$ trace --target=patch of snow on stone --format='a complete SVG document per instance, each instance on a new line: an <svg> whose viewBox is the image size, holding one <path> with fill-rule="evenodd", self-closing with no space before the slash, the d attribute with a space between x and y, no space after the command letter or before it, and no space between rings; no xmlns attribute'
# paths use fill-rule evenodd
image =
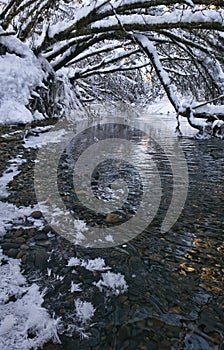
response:
<svg viewBox="0 0 224 350"><path fill-rule="evenodd" d="M92 303L85 301L80 300L82 299L76 299L75 301L76 317L79 322L84 325L90 321L94 315L95 311L95 309L92 304Z"/></svg>
<svg viewBox="0 0 224 350"><path fill-rule="evenodd" d="M81 283L74 283L72 280L71 285L71 293L75 292L79 292L82 291L81 286L80 288Z"/></svg>
<svg viewBox="0 0 224 350"><path fill-rule="evenodd" d="M110 267L105 265L105 260L102 258L98 257L98 258L86 260L77 258L78 257L73 257L69 259L67 266L71 266L69 267L76 266L81 266L90 271L101 271L111 269Z"/></svg>
<svg viewBox="0 0 224 350"><path fill-rule="evenodd" d="M51 318L46 309L42 307L44 299L44 293L39 291L39 287L35 284L28 286L26 284L26 279L22 276L18 260L7 257L0 251L0 276L1 280L0 295L0 338L1 350L22 350L36 349L43 346L47 342L51 340L55 342L60 343L57 333L57 327L59 320ZM8 300L13 296L15 301Z"/></svg>
<svg viewBox="0 0 224 350"><path fill-rule="evenodd" d="M105 273L103 273L101 274L101 278L98 282L94 283L99 289L102 293L102 291L106 292L106 295L117 295L125 293L128 289L128 287L123 275L120 273L114 273L109 271Z"/></svg>
<svg viewBox="0 0 224 350"><path fill-rule="evenodd" d="M76 266L82 265L81 264L81 259L80 259L76 257L73 257L69 259L67 266L71 267Z"/></svg>
<svg viewBox="0 0 224 350"><path fill-rule="evenodd" d="M18 171L18 166L27 161L25 160L24 160L19 157L12 159L8 162L10 162L10 166L7 168L3 174L0 179L0 198L7 198L9 194L7 189L8 185L13 179L16 175L20 173L20 171Z"/></svg>
<svg viewBox="0 0 224 350"><path fill-rule="evenodd" d="M10 203L0 201L0 236L5 234L7 229L13 228L12 227L16 228L23 227L22 222L23 224L24 218L29 217L29 221L30 221L39 228L42 228L44 225L43 221L40 218L39 220L31 218L30 216L32 212L38 210L39 207L37 205L33 207L29 206L30 207L24 207L22 206L18 207Z"/></svg>
<svg viewBox="0 0 224 350"><path fill-rule="evenodd" d="M84 266L87 270L92 271L101 271L111 269L111 268L105 265L105 263L104 259L103 259L99 257L99 258L92 259L85 261L82 262L82 266Z"/></svg>

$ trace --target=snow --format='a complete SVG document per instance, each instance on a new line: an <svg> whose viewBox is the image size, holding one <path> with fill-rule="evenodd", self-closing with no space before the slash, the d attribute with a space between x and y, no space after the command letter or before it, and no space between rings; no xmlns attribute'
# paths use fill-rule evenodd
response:
<svg viewBox="0 0 224 350"><path fill-rule="evenodd" d="M152 59L153 65L154 65L163 84L169 92L169 96L173 104L178 111L179 108L179 102L177 98L174 90L174 86L171 83L170 77L163 67L158 54L156 48L152 42L144 35L140 34L135 34L136 39L139 41L145 50L149 55Z"/></svg>
<svg viewBox="0 0 224 350"><path fill-rule="evenodd" d="M42 27L42 29L41 33L35 41L35 47L38 48L43 42L47 33L49 26L49 25L45 20Z"/></svg>
<svg viewBox="0 0 224 350"><path fill-rule="evenodd" d="M107 242L111 242L114 243L114 241L113 236L109 234L109 235L106 236L105 239Z"/></svg>
<svg viewBox="0 0 224 350"><path fill-rule="evenodd" d="M39 209L38 205L31 207L32 206L27 207L23 207L23 206L18 207L10 203L0 201L0 236L5 234L7 229L13 228L11 227L18 228L23 227L22 223L25 217L29 217L29 221L34 224L33 225L32 227L37 227L40 229L44 227L44 223L43 223L42 219L34 219L30 217L31 213L34 211L39 210Z"/></svg>
<svg viewBox="0 0 224 350"><path fill-rule="evenodd" d="M119 273L114 273L109 271L105 273L103 273L101 274L102 280L101 278L98 282L94 282L94 284L98 287L101 292L104 291L106 292L106 295L117 295L125 293L128 289L128 287L123 275Z"/></svg>
<svg viewBox="0 0 224 350"><path fill-rule="evenodd" d="M77 245L82 244L83 240L87 240L86 239L85 233L88 232L88 227L83 220L74 220L74 219L69 210L60 207L53 203L56 202L48 202L48 200L42 201L38 197L38 202L40 206L40 209L50 226L52 226L57 232L71 241L72 243Z"/></svg>
<svg viewBox="0 0 224 350"><path fill-rule="evenodd" d="M148 25L147 30L159 28L164 27L162 28L167 29L167 24L174 25L185 27L186 23L189 27L189 23L195 24L206 23L204 22L217 23L223 26L224 20L224 10L212 11L213 10L205 11L183 10L185 11L176 9L171 12L167 12L163 15L158 16L131 14L133 15L117 15L116 17L112 17L97 21L91 24L92 29L96 28L100 29L107 28L108 31L115 26L118 25L118 21L129 30L129 28L133 28L138 26L138 31L140 26Z"/></svg>
<svg viewBox="0 0 224 350"><path fill-rule="evenodd" d="M212 125L213 130L216 126L217 127L219 128L224 125L224 121L220 120L215 120Z"/></svg>
<svg viewBox="0 0 224 350"><path fill-rule="evenodd" d="M91 302L83 301L79 298L75 300L75 301L76 319L84 325L91 320L94 315L95 311L95 309L92 304Z"/></svg>
<svg viewBox="0 0 224 350"><path fill-rule="evenodd" d="M0 109L0 124L11 124L22 123L24 124L31 123L33 119L31 112L26 108L23 104L11 99L1 102Z"/></svg>
<svg viewBox="0 0 224 350"><path fill-rule="evenodd" d="M38 111L36 111L38 110L34 111L33 116L34 120L39 120L40 121L44 119L45 119L44 115Z"/></svg>
<svg viewBox="0 0 224 350"><path fill-rule="evenodd" d="M71 285L71 293L75 292L79 292L82 291L81 286L80 288L81 283L74 283L72 280Z"/></svg>
<svg viewBox="0 0 224 350"><path fill-rule="evenodd" d="M22 350L36 349L51 340L60 343L57 333L58 320L51 318L46 309L42 307L44 299L44 292L40 292L39 287L35 284L28 286L25 278L21 273L19 260L13 259L5 256L0 249L0 277L1 281L0 292L0 338L1 350ZM13 296L17 299L14 301L8 300ZM28 336L32 333L32 337Z"/></svg>
<svg viewBox="0 0 224 350"><path fill-rule="evenodd" d="M28 46L24 44L16 38L12 36L8 37L0 36L0 44L6 46L10 53L0 56L0 89L1 93L0 100L0 124L29 123L34 119L30 111L26 107L29 102L31 91L37 86L41 86L43 80L45 76L41 66L41 60L38 60Z"/></svg>
<svg viewBox="0 0 224 350"><path fill-rule="evenodd" d="M195 118L192 110L191 109L189 120L193 125L203 128L206 126L206 121L202 119L198 118Z"/></svg>
<svg viewBox="0 0 224 350"><path fill-rule="evenodd" d="M98 258L86 260L77 258L78 257L73 257L69 259L67 266L71 267L76 266L81 266L90 271L101 271L110 269L111 268L105 265L105 260L99 257Z"/></svg>
<svg viewBox="0 0 224 350"><path fill-rule="evenodd" d="M148 112L153 115L155 114L158 115L176 114L174 107L171 104L167 97L164 97L166 98L160 99L157 101L159 102L155 101L154 103L150 104L147 105L147 112Z"/></svg>
<svg viewBox="0 0 224 350"><path fill-rule="evenodd" d="M84 266L87 270L92 271L98 271L107 270L111 268L107 266L106 267L104 259L100 258L95 258L97 259L89 260L86 262L82 262L82 266Z"/></svg>
<svg viewBox="0 0 224 350"><path fill-rule="evenodd" d="M113 51L113 55L108 55L105 59L105 57L98 63L96 65L88 66L84 67L86 68L80 69L78 71L79 75L83 77L88 76L88 73L92 71L95 71L99 73L104 73L110 71L117 70L119 66L117 65L110 64L109 68L103 69L99 69L102 67L109 64L111 62L121 60L120 64L121 64L123 60L125 63L124 59L138 52L139 51L138 49L134 49L126 51L122 49L123 50L115 50ZM121 65L120 68L122 67Z"/></svg>
<svg viewBox="0 0 224 350"><path fill-rule="evenodd" d="M41 229L44 227L43 219L35 219L30 216L32 212L39 210L39 206L35 205L26 207L22 206L18 207L13 204L1 201L1 199L7 199L9 193L7 188L10 181L19 173L18 166L27 161L23 159L18 155L16 158L9 160L10 165L3 174L0 179L0 214L1 212L0 219L0 236L5 234L7 229L10 229L11 227L18 228L23 227L22 223L25 218L29 217L28 221L34 225L32 226ZM2 136L8 136L7 134Z"/></svg>
<svg viewBox="0 0 224 350"><path fill-rule="evenodd" d="M69 64L70 65L71 65L79 61L89 57L96 54L108 51L117 50L115 49L121 48L121 45L116 43L112 44L109 44L99 48L95 47L87 49L86 51L81 53L74 58ZM122 49L123 50L124 50L123 46Z"/></svg>
<svg viewBox="0 0 224 350"><path fill-rule="evenodd" d="M14 176L16 176L21 171L18 171L18 166L27 161L24 160L20 158L22 157L17 156L19 157L10 160L10 165L4 172L0 179L0 199L8 197L9 193L8 192L7 187L10 181L13 180Z"/></svg>
<svg viewBox="0 0 224 350"><path fill-rule="evenodd" d="M41 148L41 147L50 143L56 143L65 134L65 130L63 129L45 132L47 133L44 132L45 131L49 130L47 128L43 129L45 128L39 129L41 128L37 128L33 130L38 132L42 130L44 133L42 133L37 136L30 136L25 140L25 144L23 146L26 148ZM49 129L53 127L51 126L50 126Z"/></svg>
<svg viewBox="0 0 224 350"><path fill-rule="evenodd" d="M82 262L80 261L82 260L76 257L73 257L69 259L67 266L70 267L77 266L81 265Z"/></svg>
<svg viewBox="0 0 224 350"><path fill-rule="evenodd" d="M192 107L195 111L195 112L200 113L205 113L209 114L214 115L224 114L224 109L223 105L217 105L207 104L203 106L199 107L197 107L198 103L194 103L193 102Z"/></svg>
<svg viewBox="0 0 224 350"><path fill-rule="evenodd" d="M70 27L70 31L74 26L74 20L70 21L59 21L58 23L51 25L47 32L49 38L53 38L53 37L61 32L65 31L63 30L68 30Z"/></svg>

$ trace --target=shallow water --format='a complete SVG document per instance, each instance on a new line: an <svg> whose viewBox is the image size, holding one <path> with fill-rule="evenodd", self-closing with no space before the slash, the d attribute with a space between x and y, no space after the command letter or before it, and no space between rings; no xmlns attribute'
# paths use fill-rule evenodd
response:
<svg viewBox="0 0 224 350"><path fill-rule="evenodd" d="M142 231L132 239L116 247L97 249L80 248L84 257L86 253L104 257L109 263L125 276L129 286L129 292L110 302L108 314L99 315L91 337L80 344L80 348L92 347L99 349L178 349L191 350L222 349L224 325L223 310L223 220L224 162L223 141L215 139L203 140L194 140L192 131L183 123L184 137L177 141L185 156L179 160L179 170L187 164L188 176L187 198L182 211L178 209L180 214L174 225L165 234L160 231L161 224L170 205L174 184L170 164L171 158L167 159L163 147L173 141L173 136L166 135L155 140L160 140L159 147L152 142L155 132L148 137L140 135L129 157L124 159L139 169L142 176L143 193L148 182L153 183L156 195L161 190L160 202L151 224L148 211L143 209L141 220L149 221ZM112 181L117 179L117 168L113 173L105 162L98 171L102 173L101 181L94 179L94 186L101 186L101 193L95 189L97 195L105 200L111 199L110 192L102 198L102 193ZM105 216L93 216L94 206L92 212L83 212L77 205L73 208L77 216L82 215L82 219L87 220L91 217L90 223L110 227L105 221ZM135 196L128 199L133 204L119 211L126 214L131 210L136 214L138 204ZM163 119L170 130L174 130L174 116L164 116ZM179 186L184 196L182 174L180 170L179 181L174 185ZM124 174L131 170L122 163L123 179L128 181ZM132 195L136 188L136 180L128 187ZM147 121L147 115L136 118L143 123ZM152 164L152 159L156 161L158 174ZM136 197L142 199L137 185ZM97 142L104 138L95 133L93 137L98 137ZM155 174L162 180L153 182ZM72 189L66 186L66 181L63 181L67 191ZM138 230L138 220L134 229ZM70 202L75 198L68 197ZM160 128L155 130L160 134ZM71 147L70 152L75 149Z"/></svg>
<svg viewBox="0 0 224 350"><path fill-rule="evenodd" d="M64 135L63 148L65 144L68 152L62 157L58 174L59 191L64 204L69 210L73 209L73 215L86 221L91 229L99 226L105 230L115 228L124 239L120 241L116 238L111 247L102 244L101 249L94 241L93 248L77 246L60 237L53 243L51 267L59 274L68 274L63 282L54 284L51 280L43 279L42 272L39 272L43 287L48 287L50 291L45 298L47 308L66 319L65 313L70 313L71 305L60 304L63 297L69 303L70 276L64 267L68 258L75 255L85 258L103 257L112 270L123 274L128 285L128 292L115 298L108 298L98 292L91 286L96 277L80 268L78 274L79 282L83 283L83 298L92 301L97 310L93 323L89 328L89 338L82 340L73 334L72 337L61 335L62 345L55 345L53 349L98 349L113 350L127 349L196 350L223 349L224 318L223 301L223 230L224 154L223 150L224 142L213 138L208 140L197 140L193 138L194 132L183 121L182 126L184 137L178 139L172 135L175 128L175 116L161 116L170 133L165 132L158 122L151 135L148 128L144 129L144 124L149 120L146 114L131 117L148 135L132 133L134 144L128 153L120 148L120 155L125 157L123 163L110 161L116 158L118 151L113 151L109 162L102 162L108 155L108 148L101 147L100 143L106 134L105 130L100 134L96 131L86 139L92 141L81 146L75 141L67 146L66 136L70 128L62 124L58 134L54 132L54 143L51 147L52 155L57 149L57 144L61 143L60 137ZM72 195L74 184L71 180L75 156L94 143L99 145L94 154L101 164L92 175L90 184L97 198L107 204L111 202L118 204L119 210L112 211L122 216L121 222L108 220L108 212L96 215L95 201L87 211L80 201L88 192L84 186L79 197ZM161 230L161 226L172 203L172 195L176 187L176 206L170 222L174 225L167 231ZM28 137L25 147L32 147L42 141L43 146L50 137L51 131L41 139L35 136ZM141 207L141 216L131 227L125 225L138 211ZM81 122L80 130L91 126L91 122ZM111 126L114 136L121 135L115 127ZM144 198L147 185L152 196ZM113 189L113 180L125 180L119 183ZM127 240L126 226L131 233L131 238ZM125 123L127 116L123 114L121 122ZM147 199L154 204L147 207ZM120 232L120 223L125 224ZM180 148L183 153L178 159ZM38 271L28 271L32 275ZM186 178L186 165L189 173ZM100 123L108 122L107 118Z"/></svg>

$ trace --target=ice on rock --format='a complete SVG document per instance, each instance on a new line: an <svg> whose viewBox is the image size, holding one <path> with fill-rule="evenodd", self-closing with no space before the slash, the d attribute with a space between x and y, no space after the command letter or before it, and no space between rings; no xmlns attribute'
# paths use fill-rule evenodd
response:
<svg viewBox="0 0 224 350"><path fill-rule="evenodd" d="M76 299L75 301L76 317L78 321L82 324L85 324L91 320L94 315L95 311L95 309L92 304L92 303L85 301L80 300L82 299Z"/></svg>
<svg viewBox="0 0 224 350"><path fill-rule="evenodd" d="M81 283L74 283L72 280L71 285L71 293L75 292L79 292L82 291L81 286L80 288Z"/></svg>
<svg viewBox="0 0 224 350"><path fill-rule="evenodd" d="M90 271L101 271L111 269L111 268L105 265L105 260L99 257L98 258L86 260L77 258L78 257L73 257L69 259L67 266L71 266L69 267L76 266L81 266Z"/></svg>
<svg viewBox="0 0 224 350"><path fill-rule="evenodd" d="M125 293L128 289L128 287L123 275L120 273L114 273L109 271L105 273L102 273L101 277L103 278L98 281L99 282L94 283L99 289L102 293L102 291L106 292L106 295L117 295Z"/></svg>

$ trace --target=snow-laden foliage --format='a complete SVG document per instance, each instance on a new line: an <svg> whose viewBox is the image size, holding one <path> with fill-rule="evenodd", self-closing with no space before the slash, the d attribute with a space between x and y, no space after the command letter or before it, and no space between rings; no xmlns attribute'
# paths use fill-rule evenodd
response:
<svg viewBox="0 0 224 350"><path fill-rule="evenodd" d="M44 300L44 292L40 292L39 288L35 283L28 287L26 280L20 270L20 264L18 260L6 257L0 249L0 277L1 281L0 288L0 346L1 350L22 350L36 349L46 343L47 341L52 340L56 342L60 342L57 333L58 320L51 318L46 309L42 307Z"/></svg>
<svg viewBox="0 0 224 350"><path fill-rule="evenodd" d="M7 0L1 5L0 21L1 29L0 38L6 42L14 35L29 46L38 59L44 61L51 69L45 83L47 91L42 87L35 97L29 104L29 108L47 116L66 114L69 108L80 107L91 101L108 99L112 102L119 100L130 103L135 103L143 100L147 101L161 93L162 88L176 111L186 116L186 112L181 105L181 100L184 96L188 98L188 108L193 102L201 100L212 100L214 104L223 105L224 81L223 37L224 12L223 1L172 1L166 2L158 0L153 1L145 0L83 0L77 1L57 0L53 1L47 0L17 0L13 1ZM3 58L11 52L4 43L0 50ZM31 91L37 82L32 80ZM11 109L7 104L4 108ZM37 98L41 91L41 98ZM18 112L21 116L23 110ZM27 120L31 118L29 113Z"/></svg>

